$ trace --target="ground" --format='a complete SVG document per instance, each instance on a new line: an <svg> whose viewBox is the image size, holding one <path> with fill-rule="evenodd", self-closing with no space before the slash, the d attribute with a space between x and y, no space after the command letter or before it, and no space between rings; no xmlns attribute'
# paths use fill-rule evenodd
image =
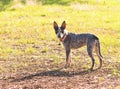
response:
<svg viewBox="0 0 120 89"><path fill-rule="evenodd" d="M48 51L49 56L51 54L59 53L58 56L61 61L62 62L55 62L56 60L47 58L39 59L39 55L37 53L33 55L27 56L26 57L27 60L29 60L29 64L31 65L25 67L25 66L21 68L18 68L15 73L5 73L1 74L0 85L1 83L0 88L3 89L38 89L86 89L84 88L91 89L119 89L120 87L120 76L117 76L117 72L112 71L115 70L120 70L120 66L119 62L115 62L114 65L112 62L104 60L107 59L109 59L104 57L103 61L103 65L101 69L97 69L98 65L99 67L99 61L95 66L94 71L90 71L89 68L91 64L91 61L87 54L85 50L86 48L87 47L80 48L82 49L73 50L72 53L72 66L66 69L62 67L65 65L65 61L64 48L56 43L52 44L48 44L53 46L50 47L55 47L51 49L55 49L52 51L50 50ZM18 62L21 61L22 57L18 57L17 60ZM44 51L42 50L40 50L40 51L43 55L47 53L42 52ZM75 59L75 56L78 56L79 59ZM62 57L59 55L63 55L64 56ZM36 48L39 49L40 46ZM24 55L23 59L25 57ZM80 51L82 50L83 52ZM49 52L50 51L51 51L51 53Z"/></svg>
<svg viewBox="0 0 120 89"><path fill-rule="evenodd" d="M42 2L37 3L33 0L29 0L32 2L24 2L24 0L20 3L21 0L1 0L0 3L0 89L120 89L120 29L120 1L118 0L72 0L38 0ZM79 49L72 50L71 54L72 62L71 66L67 69L63 68L65 64L65 51L62 45L58 45L59 41L57 38L53 28L53 22L55 21L58 23L59 27L64 20L67 22L66 28L69 32L78 33L88 33L95 34L99 38L101 47L101 52L103 56L103 64L101 69L97 69L99 66L99 60L96 54L93 54L95 58L95 66L93 71L88 70L91 66L91 60L86 51L86 46Z"/></svg>
<svg viewBox="0 0 120 89"><path fill-rule="evenodd" d="M40 89L38 88L43 89L86 89L84 88L91 89L118 89L120 83L120 79L117 77L111 77L105 73L109 71L108 70L104 70L100 69L102 70L97 70L90 73L86 72L87 71L83 71L75 73L74 72L73 70L70 74L70 70L69 72L61 71L57 70L53 71L42 72L38 73L30 74L27 76L26 77L24 73L21 78L20 75L14 75L14 77L10 77L9 79L0 81L1 83L1 88L3 89L7 88L8 89L16 89L20 88L25 89ZM17 79L14 78L18 77L17 78Z"/></svg>

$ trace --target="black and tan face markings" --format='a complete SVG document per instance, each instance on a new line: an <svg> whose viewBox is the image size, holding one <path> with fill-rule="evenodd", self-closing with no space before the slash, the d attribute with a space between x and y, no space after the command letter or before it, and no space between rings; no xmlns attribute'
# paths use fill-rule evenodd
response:
<svg viewBox="0 0 120 89"><path fill-rule="evenodd" d="M63 23L62 22L61 27L59 27L57 23L54 21L53 27L54 25L55 33L57 34L58 38L62 38L64 35L65 33L66 35L65 27L66 29L66 22L64 20Z"/></svg>

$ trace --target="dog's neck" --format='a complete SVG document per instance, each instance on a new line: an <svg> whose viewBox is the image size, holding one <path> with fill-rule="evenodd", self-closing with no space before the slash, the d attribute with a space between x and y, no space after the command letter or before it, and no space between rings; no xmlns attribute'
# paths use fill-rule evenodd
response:
<svg viewBox="0 0 120 89"><path fill-rule="evenodd" d="M68 35L68 32L65 28L64 32L64 36L61 38L60 39L61 42L64 42Z"/></svg>
<svg viewBox="0 0 120 89"><path fill-rule="evenodd" d="M65 33L64 36L61 38L60 39L61 42L64 42L67 36Z"/></svg>

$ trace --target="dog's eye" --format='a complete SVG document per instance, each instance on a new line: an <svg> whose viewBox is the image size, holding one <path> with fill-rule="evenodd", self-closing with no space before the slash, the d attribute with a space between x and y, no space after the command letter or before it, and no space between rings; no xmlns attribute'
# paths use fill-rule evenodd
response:
<svg viewBox="0 0 120 89"><path fill-rule="evenodd" d="M55 31L56 35L58 32L56 29Z"/></svg>

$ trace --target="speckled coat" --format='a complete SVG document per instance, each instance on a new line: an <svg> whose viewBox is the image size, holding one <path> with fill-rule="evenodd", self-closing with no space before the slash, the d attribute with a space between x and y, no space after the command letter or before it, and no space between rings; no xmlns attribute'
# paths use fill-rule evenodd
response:
<svg viewBox="0 0 120 89"><path fill-rule="evenodd" d="M92 54L94 47L95 49L95 50L100 62L100 67L98 68L101 68L102 64L102 56L100 50L100 43L98 37L92 34L87 33L79 34L69 33L66 29L66 23L64 20L61 26L60 28L57 23L54 21L53 26L55 30L55 32L57 36L63 44L65 48L66 52L66 63L65 67L66 67L70 66L71 60L70 56L70 52L72 48L76 49L86 45L87 46L87 50L88 54L90 57L92 61L92 65L90 69L93 70L94 64L95 62L93 61L95 61L93 56L93 52Z"/></svg>
<svg viewBox="0 0 120 89"><path fill-rule="evenodd" d="M66 50L66 62L67 62L66 66L68 66L71 60L70 59L70 53L71 49L76 49L86 45L87 46L87 50L88 54L91 58L92 59L92 63L91 70L93 69L94 63L95 60L94 60L92 52L94 47L95 49L97 54L100 60L100 68L102 65L102 56L100 50L100 45L99 38L96 36L92 34L86 33L80 34L68 33L66 39L62 42Z"/></svg>

